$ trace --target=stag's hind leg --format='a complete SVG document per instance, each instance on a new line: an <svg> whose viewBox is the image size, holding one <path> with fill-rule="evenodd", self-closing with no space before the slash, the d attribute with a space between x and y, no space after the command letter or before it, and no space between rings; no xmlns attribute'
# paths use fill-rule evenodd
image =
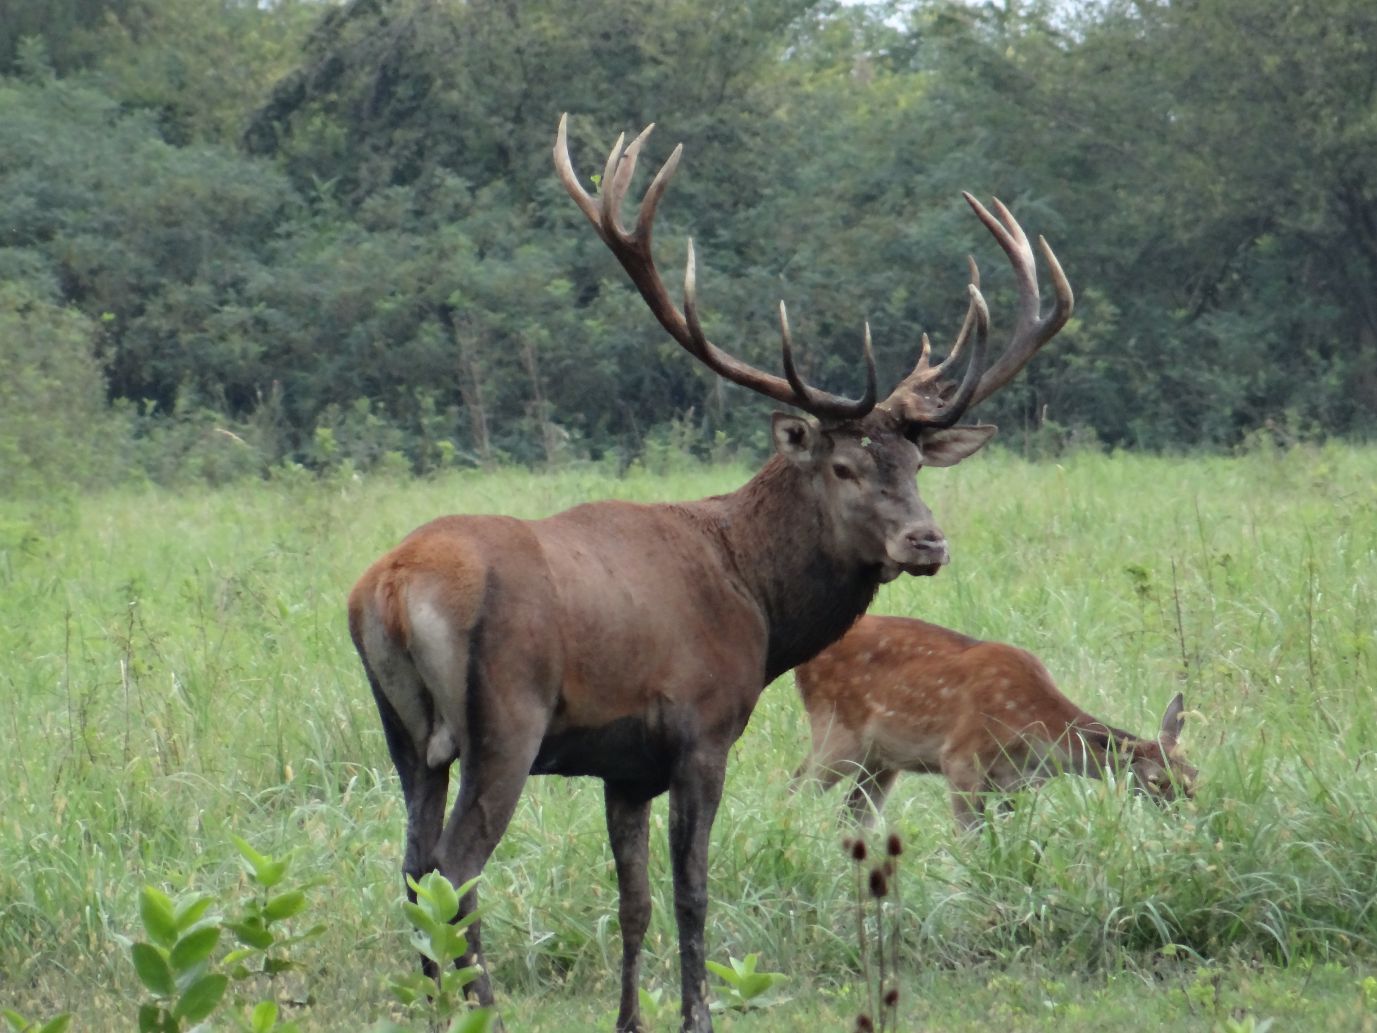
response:
<svg viewBox="0 0 1377 1033"><path fill-rule="evenodd" d="M388 749L401 784L407 815L407 824L403 865L404 887L410 900L416 900L408 880L417 880L436 867L434 854L444 821L449 778L449 759L434 767L427 761L426 744L432 719L431 708L425 703L427 690L413 662L362 606L351 612L351 631L377 705ZM422 970L430 977L436 976L435 963L422 957Z"/></svg>
<svg viewBox="0 0 1377 1033"><path fill-rule="evenodd" d="M604 787L608 831L615 862L619 894L619 920L623 949L621 995L616 1028L617 1033L643 1033L644 1029L639 1013L639 978L641 949L651 914L650 888L647 871L649 818L651 801L642 794L628 793L627 788L609 781Z"/></svg>
<svg viewBox="0 0 1377 1033"><path fill-rule="evenodd" d="M445 685L446 698L463 700L458 749L460 781L455 805L440 837L435 854L438 867L456 887L478 876L507 828L538 753L553 709L557 689L539 652L531 648L531 638L509 634L483 634L481 627L472 635L465 664L449 669L448 678L463 678L463 686ZM481 922L474 922L467 930L469 952L460 963L483 966ZM490 976L483 969L468 990L485 1006L493 1001ZM477 888L462 896L459 914L461 918L477 910ZM459 726L459 714L451 714L450 726Z"/></svg>

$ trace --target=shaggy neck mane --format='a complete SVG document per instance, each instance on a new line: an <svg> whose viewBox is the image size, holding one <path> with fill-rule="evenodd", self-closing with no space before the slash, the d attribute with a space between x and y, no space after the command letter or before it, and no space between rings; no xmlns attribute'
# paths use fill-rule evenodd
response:
<svg viewBox="0 0 1377 1033"><path fill-rule="evenodd" d="M871 603L879 584L880 566L859 567L836 554L837 545L825 526L822 513L806 481L808 475L778 455L737 492L711 500L720 506L718 522L724 545L749 592L760 602L768 623L769 639L766 667L766 683L812 657L841 636Z"/></svg>

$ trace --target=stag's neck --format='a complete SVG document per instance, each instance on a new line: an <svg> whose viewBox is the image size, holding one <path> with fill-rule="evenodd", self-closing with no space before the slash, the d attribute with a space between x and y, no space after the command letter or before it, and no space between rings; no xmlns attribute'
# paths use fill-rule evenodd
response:
<svg viewBox="0 0 1377 1033"><path fill-rule="evenodd" d="M767 622L769 635L765 683L809 659L844 634L869 605L879 585L880 567L860 567L847 562L829 533L824 516L801 471L784 459L774 456L752 480L732 494L708 500L727 553L744 587L758 602Z"/></svg>

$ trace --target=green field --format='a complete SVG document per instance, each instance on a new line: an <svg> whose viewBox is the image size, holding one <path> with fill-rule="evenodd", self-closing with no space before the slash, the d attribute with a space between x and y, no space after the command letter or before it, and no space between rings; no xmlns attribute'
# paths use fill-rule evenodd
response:
<svg viewBox="0 0 1377 1033"><path fill-rule="evenodd" d="M1061 779L975 840L956 835L939 782L910 776L897 788L887 816L903 837L904 1030L1253 1029L1377 1029L1377 640L1377 448L1334 445L1194 459L1085 453L1039 464L996 450L954 470L925 472L920 485L952 542L953 564L936 579L901 579L881 592L876 611L915 615L1038 652L1068 694L1098 716L1145 734L1178 688L1190 708L1182 744L1202 775L1196 801L1164 813L1111 785ZM371 699L344 627L344 594L364 566L416 524L444 512L498 511L533 517L600 496L664 501L732 489L751 471L683 464L658 476L587 469L451 473L425 482L285 476L226 489L130 491L77 499L0 501L0 801L0 1003L33 1016L72 1011L76 1030L133 1029L141 991L123 939L139 937L139 887L206 890L228 900L247 892L232 833L273 854L295 850L293 875L313 880L310 916L327 930L299 948L304 967L272 990L307 1030L361 1029L396 1011L386 981L412 965L399 906L403 808ZM788 777L806 747L804 716L787 677L768 691L734 755L714 836L708 940L713 959L759 952L762 968L788 973L780 1004L718 1019L722 1030L850 1030L858 1003L853 871L841 848L840 795L789 794ZM512 1031L611 1030L619 956L614 880L596 783L536 778L483 879L488 959ZM675 941L661 801L651 844L656 913L647 942L646 986L669 999L654 1028L677 1029Z"/></svg>

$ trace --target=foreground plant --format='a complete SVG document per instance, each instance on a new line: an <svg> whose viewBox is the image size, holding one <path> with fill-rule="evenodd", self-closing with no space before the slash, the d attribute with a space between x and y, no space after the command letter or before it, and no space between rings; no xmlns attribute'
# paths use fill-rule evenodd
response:
<svg viewBox="0 0 1377 1033"><path fill-rule="evenodd" d="M782 973L757 971L759 954L752 952L743 959L729 958L730 966L712 961L705 962L707 968L726 983L720 990L720 1000L724 1008L743 1010L779 1002L775 999L763 999L763 995L789 977Z"/></svg>
<svg viewBox="0 0 1377 1033"><path fill-rule="evenodd" d="M228 895L219 899L208 893L183 894L175 899L153 886L144 887L140 896L140 915L146 939L130 944L130 953L138 978L153 999L140 1005L138 1019L140 1033L178 1033L196 1026L221 1009L232 981L258 991L232 998L234 1005L249 1009L236 1015L238 1025L255 1033L296 1033L295 1021L279 1021L279 1006L274 996L254 1001L280 975L301 966L285 953L288 948L322 932L323 924L294 935L280 924L307 908L306 885L283 886L291 860L262 854L240 837L231 837L258 892L237 908L237 916L229 921L211 911L213 904L231 905ZM225 954L216 965L213 957L226 931L239 940L241 945Z"/></svg>
<svg viewBox="0 0 1377 1033"><path fill-rule="evenodd" d="M482 971L476 964L460 965L470 949L465 931L478 917L476 910L458 918L460 901L478 882L477 876L456 889L440 872L432 871L418 880L407 877L416 900L403 903L404 911L413 929L412 944L426 960L433 975L417 972L392 981L393 992L412 1014L424 1019L429 1030L441 1030L449 1020L448 1033L486 1033L496 1022L496 1013L490 1008L470 1009L465 998L466 990ZM375 1027L375 1033L399 1033L404 1028L384 1021Z"/></svg>
<svg viewBox="0 0 1377 1033"><path fill-rule="evenodd" d="M1 1013L11 1033L65 1033L71 1022L71 1014L63 1013L46 1021L38 1020L30 1020L14 1009L6 1009Z"/></svg>
<svg viewBox="0 0 1377 1033"><path fill-rule="evenodd" d="M900 993L898 985L899 924L901 911L897 861L903 850L901 838L892 832L886 839L885 859L865 870L869 852L863 838L845 839L844 846L855 865L855 902L865 1010L856 1015L855 1033L897 1031L897 1009ZM875 933L872 968L869 934L869 913L873 900Z"/></svg>

